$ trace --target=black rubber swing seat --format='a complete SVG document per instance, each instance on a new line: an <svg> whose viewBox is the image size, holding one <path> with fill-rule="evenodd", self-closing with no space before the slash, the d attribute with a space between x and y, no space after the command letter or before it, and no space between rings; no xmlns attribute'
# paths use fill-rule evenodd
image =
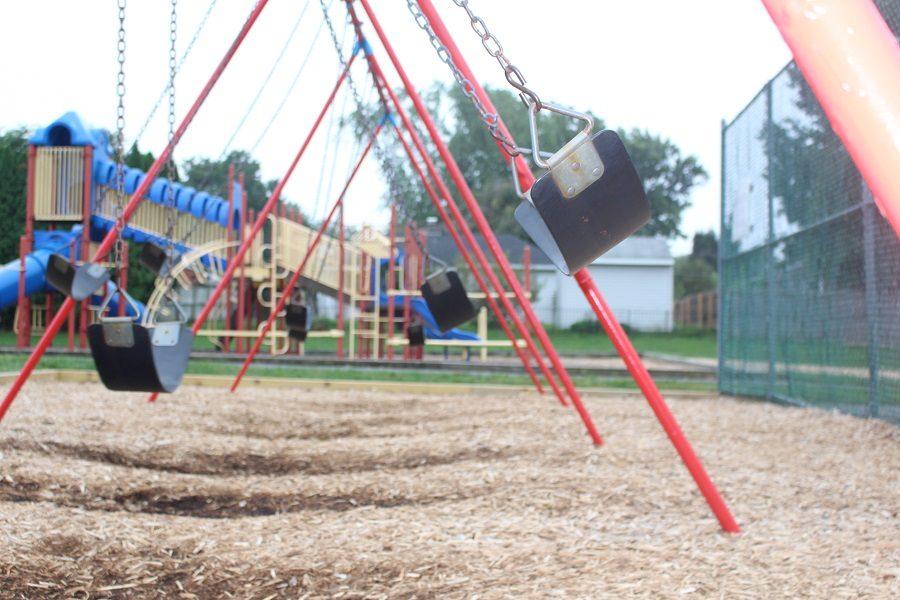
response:
<svg viewBox="0 0 900 600"><path fill-rule="evenodd" d="M90 325L87 330L88 340L97 371L104 386L113 391L126 391L170 393L175 391L181 383L188 364L194 335L190 328L180 322L159 323L151 327L146 327L135 322L129 317L107 319L103 322Z"/></svg>
<svg viewBox="0 0 900 600"><path fill-rule="evenodd" d="M523 200L515 211L515 218L536 244L561 272L568 275L588 265L646 224L650 218L650 207L640 178L620 137L613 131L603 130L554 163L551 158L551 169L535 182L529 192L531 202Z"/></svg>
<svg viewBox="0 0 900 600"><path fill-rule="evenodd" d="M59 254L50 254L45 275L48 283L55 289L61 293L72 298L77 301L85 300L103 288L110 278L110 274L107 269L97 263L86 263L76 266L71 264L68 259Z"/></svg>
<svg viewBox="0 0 900 600"><path fill-rule="evenodd" d="M421 347L425 345L425 337L423 325L416 323L418 324L410 324L407 329L407 338L410 347Z"/></svg>
<svg viewBox="0 0 900 600"><path fill-rule="evenodd" d="M307 339L308 329L307 323L308 315L308 311L305 305L297 303L291 303L286 306L285 324L290 338L302 342Z"/></svg>
<svg viewBox="0 0 900 600"><path fill-rule="evenodd" d="M440 329L444 333L469 321L477 315L477 310L470 300L457 272L452 269L444 269L429 276L420 289L426 303Z"/></svg>
<svg viewBox="0 0 900 600"><path fill-rule="evenodd" d="M169 251L153 243L145 243L141 249L138 258L139 263L157 276L162 276L166 275L171 265L174 265L177 261L177 257L173 257L173 260L169 261Z"/></svg>

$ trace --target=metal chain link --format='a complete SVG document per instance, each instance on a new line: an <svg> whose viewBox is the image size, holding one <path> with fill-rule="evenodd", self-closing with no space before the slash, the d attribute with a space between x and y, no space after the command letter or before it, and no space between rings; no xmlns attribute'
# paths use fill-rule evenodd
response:
<svg viewBox="0 0 900 600"><path fill-rule="evenodd" d="M400 187L397 181L398 168L393 157L389 156L378 142L378 138L373 138L372 150L385 173L388 183L389 190L392 196L396 197L400 195ZM357 108L355 115L358 127L363 131L375 131L379 125L372 118L365 120L366 108L351 74L348 72L346 77L347 83ZM323 13L325 22L337 54L342 70L346 69L347 63L344 59L341 46L335 31L324 0L319 0Z"/></svg>
<svg viewBox="0 0 900 600"><path fill-rule="evenodd" d="M452 0L457 6L463 8L469 18L472 29L479 37L487 53L497 60L503 70L506 80L523 95L526 102L534 105L536 109L540 110L542 103L538 95L526 85L526 81L519 68L513 65L505 55L501 44L497 38L489 29L483 19L475 14L469 5L469 0Z"/></svg>
<svg viewBox="0 0 900 600"><path fill-rule="evenodd" d="M180 71L198 39L206 24L218 0L211 0L210 4L194 32L192 37L181 56L176 67L176 72ZM143 135L149 126L159 107L165 98L168 91L168 86L165 86L161 92L154 105L133 140L132 145L136 145Z"/></svg>
<svg viewBox="0 0 900 600"><path fill-rule="evenodd" d="M415 0L407 0L408 9L413 16L417 25L426 32L432 45L441 61L449 67L455 79L465 95L472 102L492 137L500 143L509 156L514 157L519 155L520 151L515 144L500 128L500 119L498 114L488 111L476 92L474 85L463 74L453 61L450 52L441 42ZM505 73L509 70L507 77L511 84L522 92L523 97L536 102L540 107L540 100L535 93L526 87L520 71L510 63L503 54L502 47L490 33L491 44L496 44L496 54L491 54L500 61ZM491 52L487 42L482 38L486 49ZM464 6L469 13L468 7L454 0L458 5ZM489 33L485 25L482 31ZM483 26L483 21L478 20Z"/></svg>
<svg viewBox="0 0 900 600"><path fill-rule="evenodd" d="M119 25L117 43L117 56L118 68L116 88L117 99L115 151L116 161L116 187L115 191L116 205L116 213L115 226L117 237L113 252L113 264L116 270L120 269L123 254L126 250L123 235L124 225L125 167L124 147L125 143L124 129L125 125L125 108L124 99L126 91L125 80L126 36L125 26L126 6L126 0L118 0L117 7Z"/></svg>
<svg viewBox="0 0 900 600"><path fill-rule="evenodd" d="M168 127L168 141L170 145L175 137L176 113L176 94L175 81L177 70L177 54L176 50L177 34L177 0L171 0L171 7L169 31L170 44L169 49L169 62ZM170 271L173 263L175 252L174 232L178 222L178 212L175 201L174 185L177 174L173 151L168 158L166 166L168 183L167 190L167 201L169 205L166 235L168 242L167 256L166 258Z"/></svg>

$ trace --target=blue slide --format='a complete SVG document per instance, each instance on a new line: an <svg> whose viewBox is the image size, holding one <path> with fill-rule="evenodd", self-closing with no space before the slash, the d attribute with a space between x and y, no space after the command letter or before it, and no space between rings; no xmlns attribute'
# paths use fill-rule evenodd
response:
<svg viewBox="0 0 900 600"><path fill-rule="evenodd" d="M72 243L75 242L75 248L80 248L81 226L75 226L70 232L58 231L35 231L35 250L26 256L25 265L25 291L28 296L53 290L47 282L45 274L50 255L57 251L67 256ZM0 309L15 305L18 299L20 260L16 258L0 268ZM121 295L116 295L109 304L114 314L118 309L118 304L121 299ZM126 314L134 316L134 308L126 301ZM140 309L139 316L143 317L144 307L140 302L134 302ZM114 283L109 282L107 290L112 292L116 289ZM99 303L103 299L96 295L91 302Z"/></svg>

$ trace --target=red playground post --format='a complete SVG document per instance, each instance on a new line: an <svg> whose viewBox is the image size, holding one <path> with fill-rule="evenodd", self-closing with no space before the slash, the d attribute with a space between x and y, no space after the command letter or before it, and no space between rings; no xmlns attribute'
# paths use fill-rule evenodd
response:
<svg viewBox="0 0 900 600"><path fill-rule="evenodd" d="M127 223L140 204L152 184L207 98L267 4L269 0L259 0L224 56L190 108L169 142L148 170L145 176L123 209L121 218L123 223ZM67 297L52 321L47 326L43 335L0 404L0 420L2 420L18 393L33 371L74 308L75 302L71 297ZM91 261L96 262L103 260L113 247L118 237L118 229L114 227L106 234Z"/></svg>
<svg viewBox="0 0 900 600"><path fill-rule="evenodd" d="M723 530L734 533L740 532L739 527L717 489L690 445L627 335L603 299L588 270L583 268L573 275L601 324L613 343L683 461L719 522ZM508 136L508 131L488 95L470 68L430 0L417 0L422 11L437 36L450 54L451 59L471 84L472 88L488 111L498 115L498 124ZM518 156L516 162L518 177L523 190L529 190L535 179L523 158ZM500 148L501 155L508 161L512 158ZM364 6L368 0L362 0Z"/></svg>

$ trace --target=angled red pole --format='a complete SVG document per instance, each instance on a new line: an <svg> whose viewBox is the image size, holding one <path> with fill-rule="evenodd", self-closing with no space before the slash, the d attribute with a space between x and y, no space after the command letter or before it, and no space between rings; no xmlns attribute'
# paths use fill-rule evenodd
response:
<svg viewBox="0 0 900 600"><path fill-rule="evenodd" d="M392 105L401 118L404 128L409 134L431 175L441 186L456 220L469 242L474 248L482 269L493 273L492 268L480 248L433 164L406 112L396 95L387 84L380 66L365 40L357 14L352 4L348 3L348 11L355 28L360 45L366 49L366 57L373 82L386 111L391 110L384 92L390 96ZM509 325L465 247L454 228L437 194L420 167L418 161L406 142L399 128L395 124L395 131L414 169L419 176L428 195L470 269L499 323L512 344L514 350L539 393L543 394L543 388L524 351L518 346L518 342ZM501 286L495 286L497 294L526 343L526 348L534 358L546 379L561 403L567 405L566 399L534 344L527 329L506 296L505 289Z"/></svg>
<svg viewBox="0 0 900 600"><path fill-rule="evenodd" d="M536 315L499 243L456 162L443 139L433 118L416 90L410 81L398 58L372 10L368 0L360 0L374 27L420 117L428 130L431 138L443 160L452 179L510 287L544 349L589 434L596 445L602 444L602 439L594 423L550 339ZM496 281L495 287L502 287L491 269L486 274L492 282ZM446 199L452 211L452 196L448 194Z"/></svg>
<svg viewBox="0 0 900 600"><path fill-rule="evenodd" d="M399 140L423 186L461 254L481 290L485 295L485 299L511 343L513 348L523 365L538 392L542 394L544 390L528 358L519 346L516 338L500 308L492 296L491 292L475 264L471 256L442 205L440 199L422 169L415 157L412 150L400 131L399 127L395 125L394 129ZM564 397L549 372L543 373L552 387L553 386L558 398L564 403ZM547 368L541 360L538 364L545 369ZM513 315L518 316L514 311Z"/></svg>
<svg viewBox="0 0 900 600"><path fill-rule="evenodd" d="M371 136L369 141L361 154L348 179L331 209L320 226L313 241L307 249L301 262L284 288L280 299L276 306L270 313L255 342L243 363L231 387L232 393L236 390L262 345L265 338L279 314L284 310L293 290L303 273L310 258L313 254L332 219L338 209L342 204L345 196L356 175L373 146L378 135L383 127L380 123Z"/></svg>
<svg viewBox="0 0 900 600"><path fill-rule="evenodd" d="M763 0L764 5L790 48L798 66L823 108L830 122L872 191L875 202L900 237L900 45L872 0Z"/></svg>
<svg viewBox="0 0 900 600"><path fill-rule="evenodd" d="M573 274L588 302L622 358L697 485L724 530L736 534L741 530L674 417L627 335L605 302L588 270L582 269ZM504 132L509 133L487 93L475 77L430 0L416 0L432 28L450 54L452 60L471 84L473 89L488 111L498 115L498 121ZM523 191L529 189L535 180L525 161L518 156L517 168ZM509 155L501 150L501 154L509 161ZM524 165L524 170L518 168Z"/></svg>
<svg viewBox="0 0 900 600"><path fill-rule="evenodd" d="M123 224L127 222L143 200L145 195L201 107L267 4L269 0L259 0L224 56L180 124L170 141L154 162L124 208L122 215ZM8 391L0 407L0 421L4 417L10 406L60 329L74 308L75 302L71 297L67 297L52 321L48 324L42 337ZM117 240L118 234L117 228L112 227L103 240L91 260L96 262L105 258Z"/></svg>
<svg viewBox="0 0 900 600"><path fill-rule="evenodd" d="M286 172L257 216L253 226L242 242L219 282L193 324L192 329L195 334L199 332L225 289L229 284L238 266L243 264L246 255L256 237L263 228L269 215L277 206L283 190L287 184L300 160L304 154L348 74L357 54L353 54L337 81L313 125ZM154 401L158 395L154 393L150 396L150 401Z"/></svg>

